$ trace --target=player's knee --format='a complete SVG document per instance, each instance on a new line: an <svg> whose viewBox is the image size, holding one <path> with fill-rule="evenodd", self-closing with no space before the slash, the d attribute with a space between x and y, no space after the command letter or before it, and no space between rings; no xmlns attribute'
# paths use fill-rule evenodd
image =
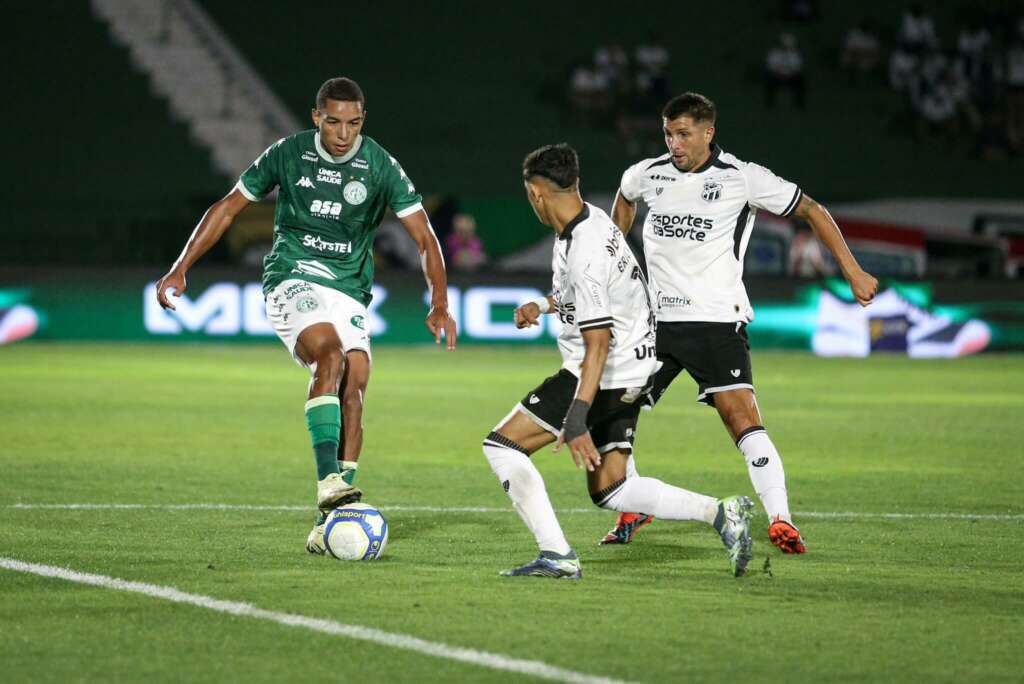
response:
<svg viewBox="0 0 1024 684"><path fill-rule="evenodd" d="M590 492L591 500L597 507L608 510L622 511L622 493L627 481L625 476L610 485L600 490Z"/></svg>
<svg viewBox="0 0 1024 684"><path fill-rule="evenodd" d="M340 347L330 346L326 346L318 350L314 358L314 362L316 370L315 373L318 378L324 381L337 380L341 377L344 367L344 356Z"/></svg>

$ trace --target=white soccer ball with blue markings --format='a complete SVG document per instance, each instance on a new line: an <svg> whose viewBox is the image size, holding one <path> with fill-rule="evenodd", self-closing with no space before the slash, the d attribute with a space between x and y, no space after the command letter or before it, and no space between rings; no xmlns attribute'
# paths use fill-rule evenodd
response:
<svg viewBox="0 0 1024 684"><path fill-rule="evenodd" d="M327 553L338 560L373 560L379 558L384 552L388 539L388 524L382 514L373 506L363 503L350 503L332 510L325 521L324 540Z"/></svg>

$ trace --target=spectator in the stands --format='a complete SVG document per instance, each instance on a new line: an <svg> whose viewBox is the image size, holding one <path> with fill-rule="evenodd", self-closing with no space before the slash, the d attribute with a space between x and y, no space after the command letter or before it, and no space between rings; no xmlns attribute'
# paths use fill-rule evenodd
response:
<svg viewBox="0 0 1024 684"><path fill-rule="evenodd" d="M570 99L573 109L580 119L587 123L595 123L607 110L611 101L610 87L607 78L591 64L581 63L574 69L570 85Z"/></svg>
<svg viewBox="0 0 1024 684"><path fill-rule="evenodd" d="M881 58L881 45L880 40L867 21L862 21L856 26L850 29L845 36L840 58L841 67L856 76L861 76L874 72L878 66Z"/></svg>
<svg viewBox="0 0 1024 684"><path fill-rule="evenodd" d="M765 102L767 107L774 107L777 95L781 91L789 91L797 107L801 109L805 108L806 91L803 58L797 46L796 38L791 34L785 33L780 36L778 43L768 51L766 58L765 91Z"/></svg>
<svg viewBox="0 0 1024 684"><path fill-rule="evenodd" d="M815 278L836 275L836 269L831 261L827 260L821 245L810 227L803 223L797 229L789 248L789 274L801 278Z"/></svg>
<svg viewBox="0 0 1024 684"><path fill-rule="evenodd" d="M933 83L922 79L921 88L912 101L920 117L919 126L921 133L933 136L944 137L952 133L955 129L957 109L957 102L946 78L942 77Z"/></svg>
<svg viewBox="0 0 1024 684"><path fill-rule="evenodd" d="M992 37L985 25L984 21L979 17L975 17L961 29L957 39L957 56L962 65L963 73L968 80L973 81L978 78L982 60L985 53L992 43Z"/></svg>
<svg viewBox="0 0 1024 684"><path fill-rule="evenodd" d="M1007 131L1010 144L1014 153L1019 154L1024 153L1024 35L1015 35L1006 54L1006 67L1005 76L1007 92ZM1023 25L1020 31L1024 31Z"/></svg>
<svg viewBox="0 0 1024 684"><path fill-rule="evenodd" d="M637 46L634 52L634 59L638 75L645 75L653 77L658 75L667 73L670 57L669 53L663 42L659 38L657 34L652 32L648 36L647 40Z"/></svg>
<svg viewBox="0 0 1024 684"><path fill-rule="evenodd" d="M938 45L932 16L927 15L919 4L914 4L904 13L899 34L899 42L907 51L920 53L928 49L935 49Z"/></svg>
<svg viewBox="0 0 1024 684"><path fill-rule="evenodd" d="M486 261L486 256L481 239L476 233L477 225L473 216L465 213L461 213L454 216L452 233L447 237L446 248L450 265L454 270L465 271L474 271L481 267Z"/></svg>
<svg viewBox="0 0 1024 684"><path fill-rule="evenodd" d="M616 44L598 47L594 54L594 63L596 72L602 76L608 84L609 90L613 96L617 96L628 90L630 77L630 67L628 55L621 45Z"/></svg>
<svg viewBox="0 0 1024 684"><path fill-rule="evenodd" d="M920 59L918 55L906 49L901 45L897 45L890 55L889 68L889 83L895 92L908 95L914 90L918 75L918 70Z"/></svg>

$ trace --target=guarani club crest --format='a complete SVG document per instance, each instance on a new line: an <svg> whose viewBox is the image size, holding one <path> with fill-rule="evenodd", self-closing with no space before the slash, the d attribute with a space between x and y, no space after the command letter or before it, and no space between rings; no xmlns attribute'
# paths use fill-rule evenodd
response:
<svg viewBox="0 0 1024 684"><path fill-rule="evenodd" d="M722 191L722 185L716 181L705 181L701 196L704 201L711 202L718 200L720 198Z"/></svg>

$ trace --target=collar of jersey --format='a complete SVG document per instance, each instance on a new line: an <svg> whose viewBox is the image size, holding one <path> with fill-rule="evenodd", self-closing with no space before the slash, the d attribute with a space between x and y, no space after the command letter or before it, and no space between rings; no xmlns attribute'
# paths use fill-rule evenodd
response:
<svg viewBox="0 0 1024 684"><path fill-rule="evenodd" d="M318 131L316 132L314 140L316 149L321 158L331 163L340 164L346 163L350 160L359 152L363 138L359 134L351 150L344 155L340 157L333 156L328 153L321 144Z"/></svg>
<svg viewBox="0 0 1024 684"><path fill-rule="evenodd" d="M565 227L559 236L560 241L569 239L574 228L580 223L588 218L590 213L588 205L585 202L582 209Z"/></svg>

